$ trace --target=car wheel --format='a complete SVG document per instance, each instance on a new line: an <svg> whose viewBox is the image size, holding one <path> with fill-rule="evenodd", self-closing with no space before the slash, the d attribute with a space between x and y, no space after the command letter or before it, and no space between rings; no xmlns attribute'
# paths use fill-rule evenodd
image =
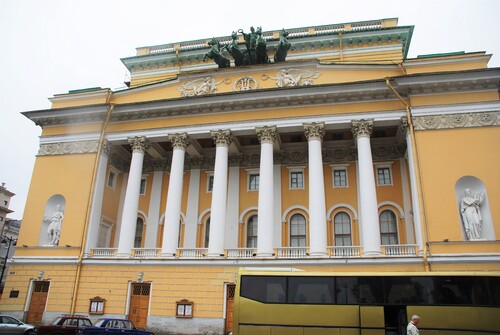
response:
<svg viewBox="0 0 500 335"><path fill-rule="evenodd" d="M35 330L31 329L33 330L28 330L23 334L26 335L36 335L36 334Z"/></svg>

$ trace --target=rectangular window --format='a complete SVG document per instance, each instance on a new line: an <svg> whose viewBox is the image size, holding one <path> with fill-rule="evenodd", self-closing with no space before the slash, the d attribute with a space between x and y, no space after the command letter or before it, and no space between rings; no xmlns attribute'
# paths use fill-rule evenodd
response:
<svg viewBox="0 0 500 335"><path fill-rule="evenodd" d="M257 191L259 188L259 174L250 174L249 177L248 190L253 191Z"/></svg>
<svg viewBox="0 0 500 335"><path fill-rule="evenodd" d="M391 170L389 167L379 167L381 168L377 168L377 179L378 185L392 185Z"/></svg>
<svg viewBox="0 0 500 335"><path fill-rule="evenodd" d="M214 181L214 177L213 175L209 175L207 181L207 192L212 192L213 190Z"/></svg>
<svg viewBox="0 0 500 335"><path fill-rule="evenodd" d="M110 171L108 177L107 186L114 189L115 185L116 173L112 171Z"/></svg>
<svg viewBox="0 0 500 335"><path fill-rule="evenodd" d="M304 187L304 175L302 171L292 171L290 174L290 188L293 189L303 189Z"/></svg>
<svg viewBox="0 0 500 335"><path fill-rule="evenodd" d="M338 169L334 170L334 187L347 187L347 172L345 169L339 170L341 169Z"/></svg>
<svg viewBox="0 0 500 335"><path fill-rule="evenodd" d="M97 297L90 299L89 314L104 314L104 309L105 299L103 299L99 297Z"/></svg>
<svg viewBox="0 0 500 335"><path fill-rule="evenodd" d="M146 191L146 178L142 178L141 180L140 187L140 195L145 195Z"/></svg>

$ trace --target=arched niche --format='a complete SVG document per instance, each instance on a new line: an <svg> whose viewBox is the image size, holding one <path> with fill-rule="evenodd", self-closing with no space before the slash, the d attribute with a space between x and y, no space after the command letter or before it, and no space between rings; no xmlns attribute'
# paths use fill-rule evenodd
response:
<svg viewBox="0 0 500 335"><path fill-rule="evenodd" d="M495 234L486 187L482 181L476 177L472 176L465 176L456 181L455 190L457 208L463 239L467 241L495 240ZM472 226L475 220L480 220L480 229L474 229ZM468 233L466 227L468 227Z"/></svg>
<svg viewBox="0 0 500 335"><path fill-rule="evenodd" d="M39 245L44 246L55 246L59 245L59 240L60 232L63 226L64 222L64 213L66 205L66 201L64 196L57 194L50 197L46 203L44 214L42 221L41 230L39 236Z"/></svg>

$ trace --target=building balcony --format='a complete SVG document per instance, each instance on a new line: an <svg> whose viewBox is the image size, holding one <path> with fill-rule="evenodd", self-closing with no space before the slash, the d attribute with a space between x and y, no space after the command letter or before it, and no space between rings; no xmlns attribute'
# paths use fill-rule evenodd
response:
<svg viewBox="0 0 500 335"><path fill-rule="evenodd" d="M175 257L166 257L161 255L161 248L132 248L130 259L177 259L184 260L195 259L199 260L204 259L260 259L255 248L239 248L225 249L224 253L217 257L208 256L208 248L178 248ZM310 259L318 257L309 255L309 247L279 247L274 249L274 253L272 257L263 257L266 259ZM408 244L404 245L385 245L381 246L381 257L414 257L418 256L418 246L414 244ZM363 250L362 246L333 246L327 248L327 252L324 258L362 258ZM91 250L89 258L96 259L103 259L118 258L117 254L118 248L96 248Z"/></svg>

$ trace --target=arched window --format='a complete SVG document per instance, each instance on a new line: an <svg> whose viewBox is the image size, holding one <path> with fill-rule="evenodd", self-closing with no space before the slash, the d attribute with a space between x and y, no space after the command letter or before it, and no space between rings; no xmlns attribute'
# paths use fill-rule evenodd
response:
<svg viewBox="0 0 500 335"><path fill-rule="evenodd" d="M399 244L398 238L397 225L396 215L392 211L388 210L384 210L380 215L380 222L381 244L384 245L390 245Z"/></svg>
<svg viewBox="0 0 500 335"><path fill-rule="evenodd" d="M257 215L253 215L248 219L247 224L247 232L246 247L249 248L256 248L257 246L257 233L258 217Z"/></svg>
<svg viewBox="0 0 500 335"><path fill-rule="evenodd" d="M335 246L352 246L351 227L350 216L344 212L340 212L335 215L334 220L334 230Z"/></svg>
<svg viewBox="0 0 500 335"><path fill-rule="evenodd" d="M134 244L134 248L141 248L143 235L144 222L142 218L137 218L136 228L135 233Z"/></svg>
<svg viewBox="0 0 500 335"><path fill-rule="evenodd" d="M290 247L306 247L306 221L304 216L300 214L294 214L290 220Z"/></svg>
<svg viewBox="0 0 500 335"><path fill-rule="evenodd" d="M204 244L204 248L208 248L210 235L210 217L206 220L205 227L205 233Z"/></svg>

